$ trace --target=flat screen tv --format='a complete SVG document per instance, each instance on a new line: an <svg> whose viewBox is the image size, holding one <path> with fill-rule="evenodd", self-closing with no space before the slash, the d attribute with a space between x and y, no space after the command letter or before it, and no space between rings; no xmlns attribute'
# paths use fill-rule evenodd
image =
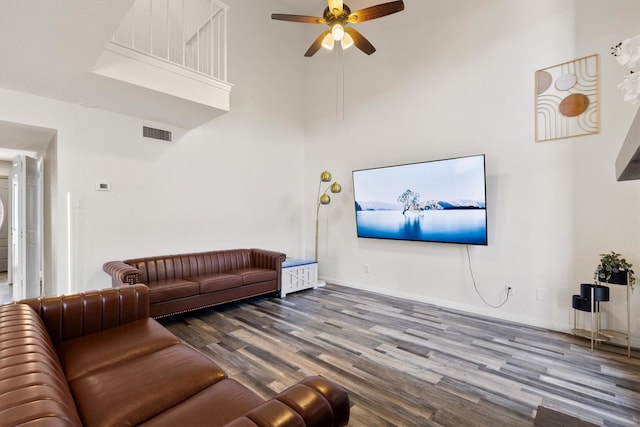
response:
<svg viewBox="0 0 640 427"><path fill-rule="evenodd" d="M353 171L353 179L357 233L357 237L482 245L487 245L486 183L485 162L485 155L463 157Z"/></svg>

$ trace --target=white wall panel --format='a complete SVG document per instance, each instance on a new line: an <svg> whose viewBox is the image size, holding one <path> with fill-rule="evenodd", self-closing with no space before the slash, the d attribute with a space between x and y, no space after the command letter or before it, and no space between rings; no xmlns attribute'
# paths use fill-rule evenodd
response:
<svg viewBox="0 0 640 427"><path fill-rule="evenodd" d="M141 139L141 119L7 90L0 89L0 116L2 120L52 128L58 130L56 155L51 213L53 219L55 285L44 284L48 294L67 292L66 285L70 274L73 291L110 286L110 279L101 269L105 261L132 257L242 247L265 247L297 256L302 251L303 145L302 78L299 71L302 58L289 54L288 41L270 29L270 6L229 0L231 8L229 78L234 84L230 112L187 133L175 143L151 142ZM66 194L71 194L71 256L67 257L68 237ZM96 182L110 182L111 191L95 191Z"/></svg>
<svg viewBox="0 0 640 427"><path fill-rule="evenodd" d="M555 1L456 0L442 3L407 0L404 12L357 26L379 51L369 57L354 49L344 54L344 120L335 116L336 61L331 53L321 52L306 65L308 103L305 162L307 256L313 252L314 189L321 171L328 168L345 189L329 207L322 207L319 274L327 281L385 292L495 316L565 330L571 326L571 295L578 292L579 282L590 282L601 251L618 250L640 266L639 182L616 183L613 164L637 107L624 103L616 86L626 71L609 55L611 46L640 32L640 5L634 1ZM477 284L486 298L496 305L504 295L505 283L513 286L516 294L498 310L487 308L474 291L464 246L443 244L360 239L356 237L351 170L468 155L486 153L489 236L488 247L469 247ZM535 144L534 123L534 71L594 53L600 54L601 133L593 135ZM613 302L613 311L625 312L623 297ZM536 289L545 289L547 301L536 301ZM640 319L633 319L635 332L640 330ZM634 295L633 305L640 304L640 297Z"/></svg>

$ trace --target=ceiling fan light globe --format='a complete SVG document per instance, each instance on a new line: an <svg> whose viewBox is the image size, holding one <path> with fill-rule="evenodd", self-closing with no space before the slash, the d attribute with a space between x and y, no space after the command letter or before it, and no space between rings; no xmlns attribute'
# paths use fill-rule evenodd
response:
<svg viewBox="0 0 640 427"><path fill-rule="evenodd" d="M346 33L345 33L343 38L341 41L341 45L343 49L347 49L352 46L354 45L354 41L350 34Z"/></svg>
<svg viewBox="0 0 640 427"><path fill-rule="evenodd" d="M335 42L334 38L332 37L331 33L329 33L323 38L322 43L322 47L328 50L332 50L334 46Z"/></svg>
<svg viewBox="0 0 640 427"><path fill-rule="evenodd" d="M333 36L334 41L342 41L343 37L345 36L345 32L344 27L340 24L334 24L331 31L332 38Z"/></svg>

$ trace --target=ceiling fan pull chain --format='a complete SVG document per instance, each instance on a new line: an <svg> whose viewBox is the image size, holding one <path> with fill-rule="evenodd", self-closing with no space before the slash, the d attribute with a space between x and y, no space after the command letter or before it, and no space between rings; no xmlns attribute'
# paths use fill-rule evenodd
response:
<svg viewBox="0 0 640 427"><path fill-rule="evenodd" d="M335 49L336 61L336 118L339 119L344 120L344 63L343 48L338 48L340 49Z"/></svg>

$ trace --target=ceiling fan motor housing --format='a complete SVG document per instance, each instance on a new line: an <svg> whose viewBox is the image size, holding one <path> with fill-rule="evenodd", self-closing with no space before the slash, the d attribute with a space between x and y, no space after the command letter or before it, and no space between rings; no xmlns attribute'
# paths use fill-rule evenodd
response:
<svg viewBox="0 0 640 427"><path fill-rule="evenodd" d="M323 16L326 22L330 25L337 20L343 23L347 21L349 16L351 12L350 8L345 4L343 4L343 8L340 14L337 16L331 11L329 7L325 8Z"/></svg>

